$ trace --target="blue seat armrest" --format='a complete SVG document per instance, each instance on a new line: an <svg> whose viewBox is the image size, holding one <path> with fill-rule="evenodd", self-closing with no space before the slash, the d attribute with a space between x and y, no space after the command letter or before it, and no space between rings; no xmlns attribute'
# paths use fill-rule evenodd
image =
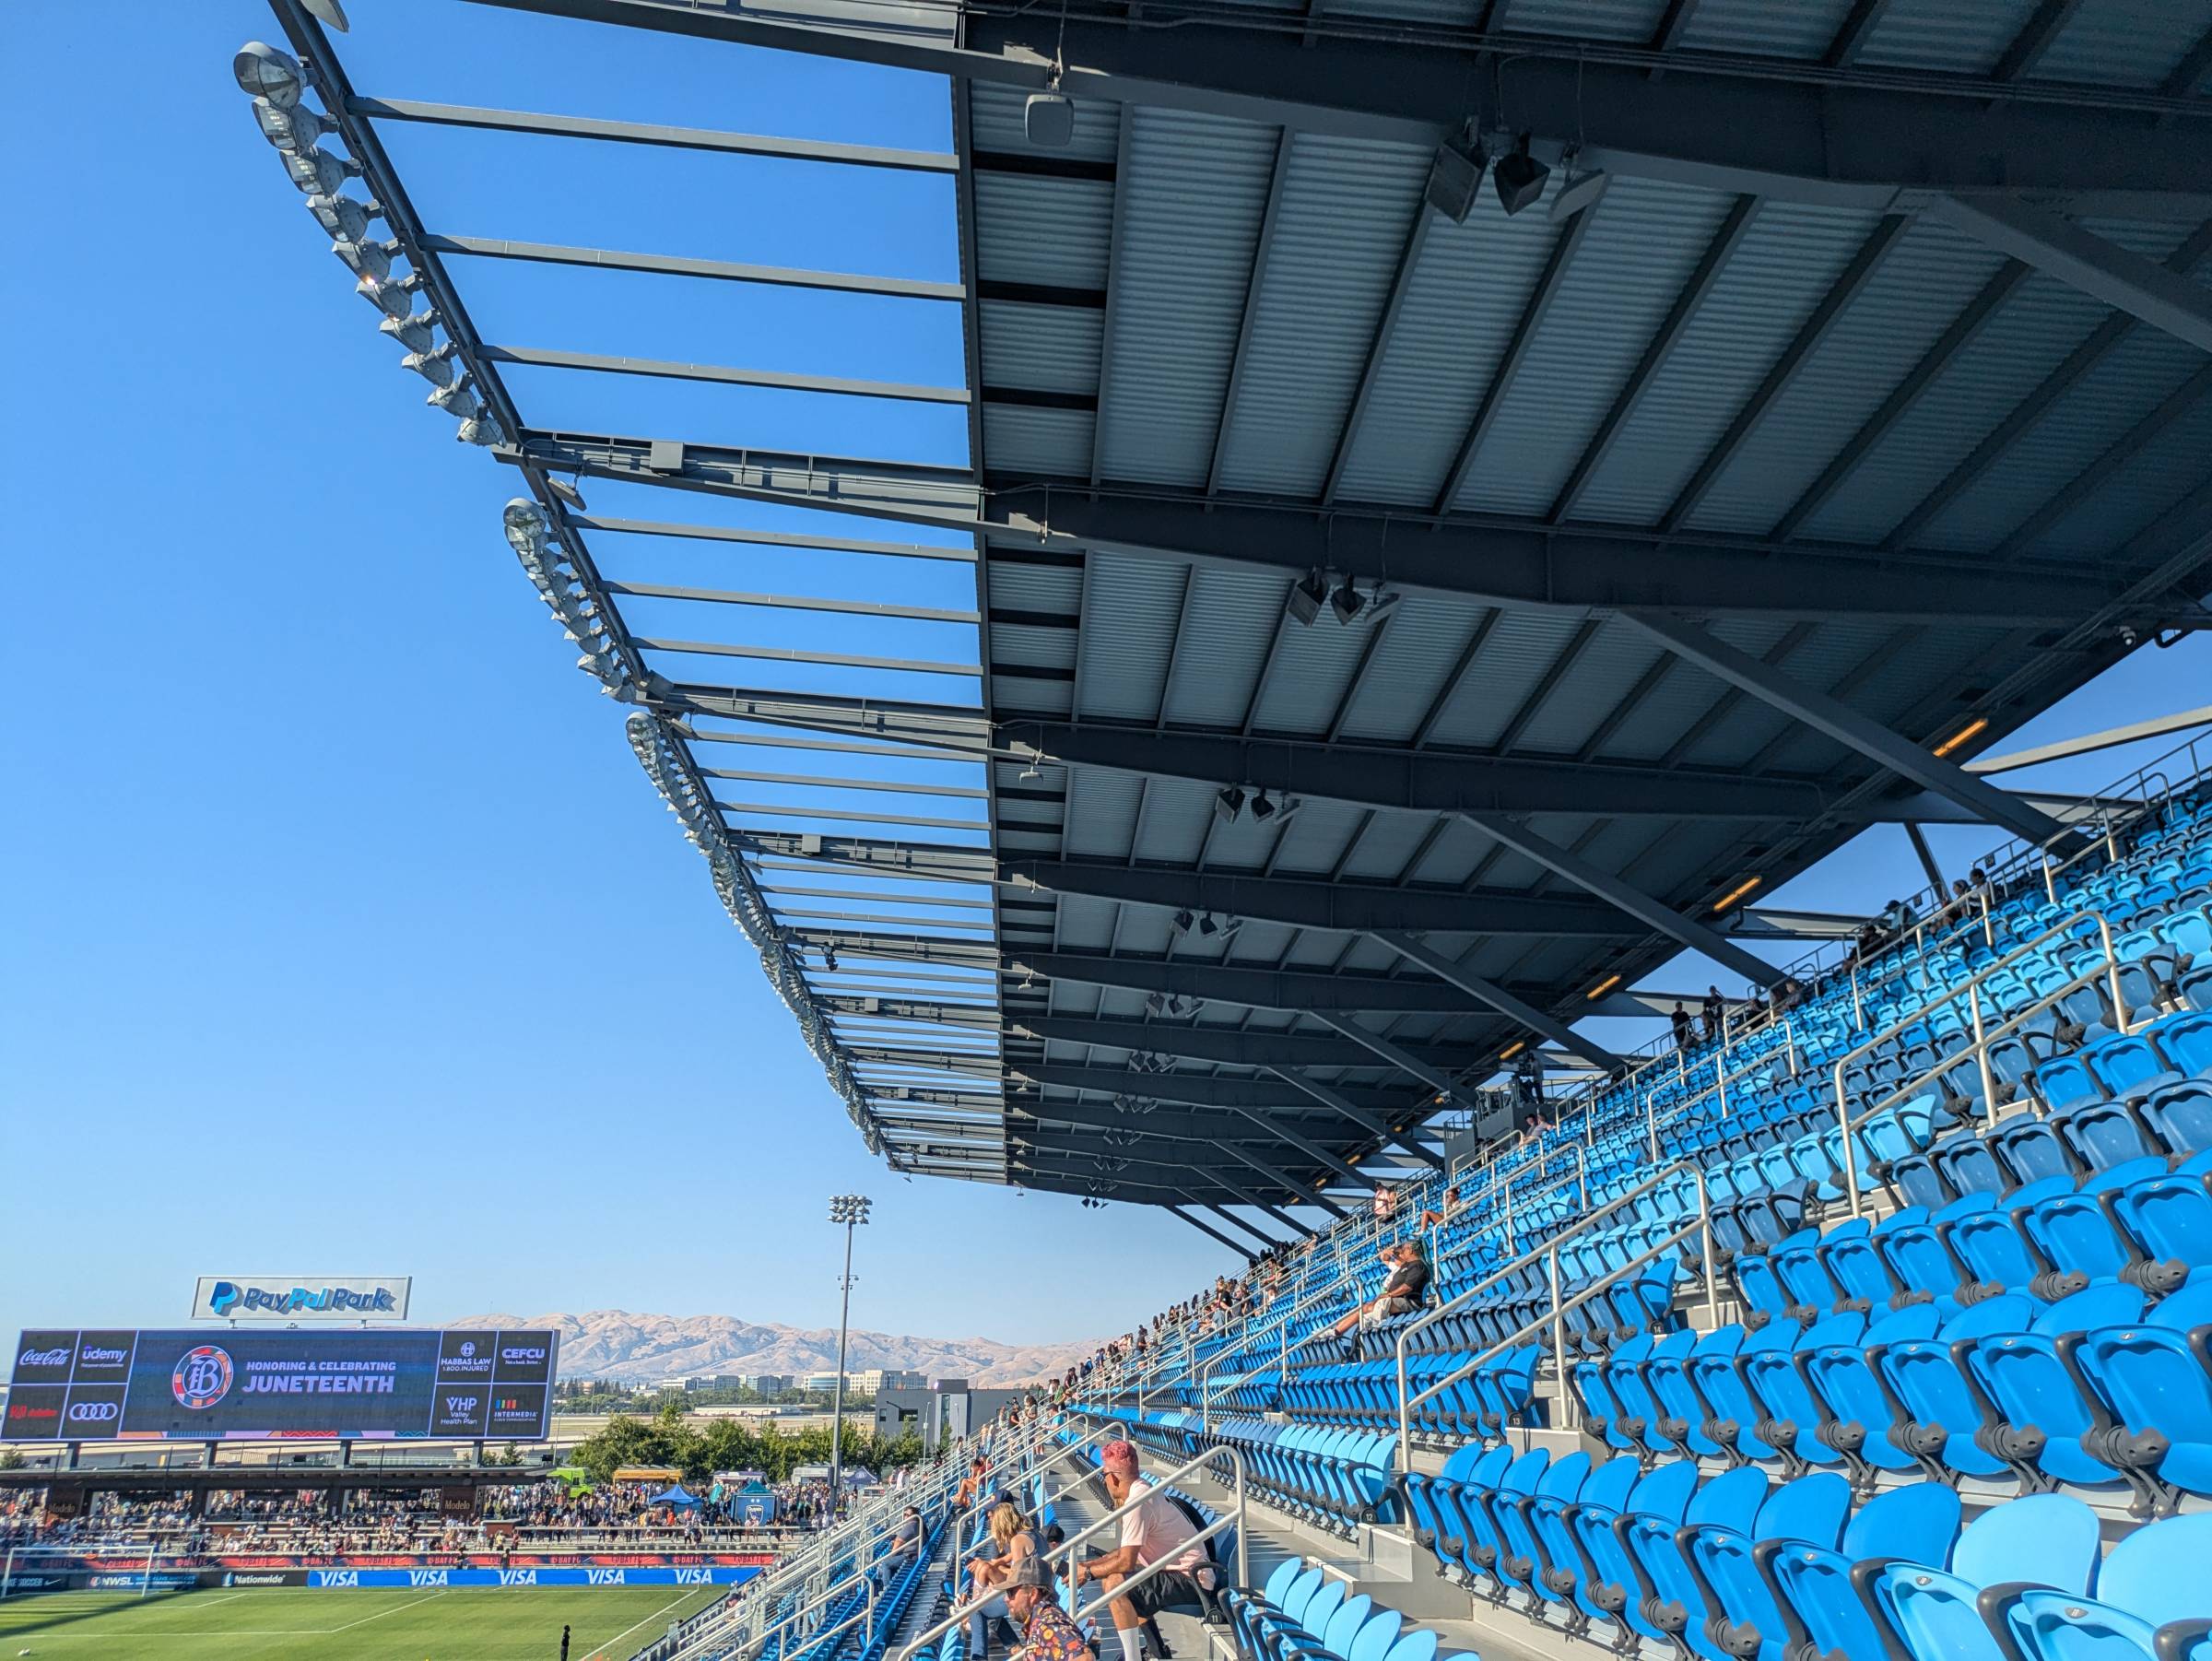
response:
<svg viewBox="0 0 2212 1661"><path fill-rule="evenodd" d="M2180 1619L2165 1623L2153 1632L2153 1643L2156 1661L2189 1661L2193 1652L2208 1639L2212 1639L2212 1618Z"/></svg>

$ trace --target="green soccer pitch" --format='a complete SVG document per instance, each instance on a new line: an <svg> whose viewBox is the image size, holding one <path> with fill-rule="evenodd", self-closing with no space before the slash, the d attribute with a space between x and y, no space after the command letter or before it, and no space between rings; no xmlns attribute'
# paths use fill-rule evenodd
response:
<svg viewBox="0 0 2212 1661"><path fill-rule="evenodd" d="M139 1596L127 1593L62 1592L30 1596L0 1604L0 1661L24 1655L50 1661L210 1661L279 1656L301 1661L557 1661L563 1622L571 1627L571 1661L626 1661L669 1625L727 1594L729 1587L517 1588L423 1590L211 1589Z"/></svg>

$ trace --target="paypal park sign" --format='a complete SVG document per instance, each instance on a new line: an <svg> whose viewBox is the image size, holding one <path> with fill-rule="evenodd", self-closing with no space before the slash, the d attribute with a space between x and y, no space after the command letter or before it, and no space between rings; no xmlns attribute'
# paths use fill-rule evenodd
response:
<svg viewBox="0 0 2212 1661"><path fill-rule="evenodd" d="M355 1278L324 1277L205 1277L198 1278L191 1317L199 1320L291 1322L311 1321L403 1321L407 1312L412 1277Z"/></svg>

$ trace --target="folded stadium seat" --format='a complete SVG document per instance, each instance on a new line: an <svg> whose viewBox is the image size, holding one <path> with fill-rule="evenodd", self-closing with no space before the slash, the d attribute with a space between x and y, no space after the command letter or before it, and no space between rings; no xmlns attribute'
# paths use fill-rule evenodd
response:
<svg viewBox="0 0 2212 1661"><path fill-rule="evenodd" d="M1689 1359L1686 1374L1706 1410L1698 1429L1735 1464L1776 1458L1776 1451L1759 1437L1754 1425L1763 1413L1737 1371L1736 1361L1748 1338L1743 1325L1731 1324L1714 1329L1699 1341ZM1782 1333L1784 1349L1794 1342L1798 1329L1794 1322L1776 1322L1759 1331Z"/></svg>
<svg viewBox="0 0 2212 1661"><path fill-rule="evenodd" d="M1824 1414L1810 1387L1802 1359L1823 1348L1861 1345L1867 1325L1865 1317L1855 1313L1829 1315L1801 1330L1794 1322L1771 1326L1747 1339L1738 1356L1738 1371L1762 1412L1752 1427L1759 1439L1778 1452L1785 1478L1797 1477L1815 1466L1833 1466L1842 1459L1841 1452L1819 1435Z"/></svg>
<svg viewBox="0 0 2212 1661"><path fill-rule="evenodd" d="M1589 1620L1606 1620L1618 1623L1626 1636L1636 1631L1627 1612L1641 1583L1625 1538L1628 1519L1641 1516L1653 1529L1668 1532L1679 1526L1700 1479L1695 1460L1664 1462L1638 1478L1629 1494L1617 1505L1610 1502L1611 1481L1593 1491L1593 1483L1585 1483L1583 1495L1561 1513L1580 1563L1574 1595L1578 1610ZM1583 1630L1571 1621L1570 1631Z"/></svg>
<svg viewBox="0 0 2212 1661"><path fill-rule="evenodd" d="M1542 1573L1548 1566L1535 1522L1539 1503L1557 1513L1577 1499L1593 1467L1589 1454L1578 1450L1551 1461L1528 1492L1500 1492L1491 1507L1504 1549L1492 1571L1513 1589L1526 1595L1524 1612L1535 1614L1544 1604L1563 1602L1563 1594L1547 1591L1542 1584Z"/></svg>
<svg viewBox="0 0 2212 1661"><path fill-rule="evenodd" d="M2089 1176L2072 1193L2051 1196L2013 1210L2021 1231L2044 1267L2029 1290L2046 1300L2069 1294L2101 1280L2122 1280L2159 1297L2179 1288L2189 1277L2187 1264L2149 1261L2140 1250L2105 1201L2138 1182L2166 1175L2164 1160L2145 1156Z"/></svg>
<svg viewBox="0 0 2212 1661"><path fill-rule="evenodd" d="M2130 1325L2141 1318L2146 1298L2138 1289L2109 1280L2063 1299L2037 1316L2027 1330L1985 1334L1960 1345L1968 1382L1979 1394L1985 1422L1972 1435L1977 1447L2003 1461L2020 1478L2023 1492L2045 1491L2063 1482L2081 1489L2120 1488L2122 1474L2098 1453L2102 1417L2077 1382L2063 1352L2066 1337L2103 1326Z"/></svg>
<svg viewBox="0 0 2212 1661"><path fill-rule="evenodd" d="M1492 1487L1481 1490L1470 1484L1458 1496L1462 1515L1468 1526L1465 1563L1473 1573L1472 1588L1501 1606L1518 1582L1510 1572L1508 1559L1512 1553L1512 1537L1506 1533L1501 1520L1520 1500L1532 1496L1549 1467L1549 1450L1535 1446L1512 1461Z"/></svg>
<svg viewBox="0 0 2212 1661"><path fill-rule="evenodd" d="M1802 1350L1799 1364L1822 1410L1818 1440L1841 1455L1856 1490L1868 1491L1882 1473L1900 1475L1920 1468L1918 1460L1888 1433L1901 1417L1871 1358L1895 1345L1935 1337L1947 1314L1932 1303L1921 1303L1883 1314L1866 1328L1862 1340L1823 1344Z"/></svg>
<svg viewBox="0 0 2212 1661"><path fill-rule="evenodd" d="M1883 1434L1933 1478L1953 1484L1962 1477L1998 1478L2009 1470L2002 1461L1975 1445L1973 1437L1983 1422L1983 1409L1952 1347L1990 1333L2025 1330L2033 1321L2038 1308L2025 1294L2013 1293L1976 1303L1950 1317L1935 1337L1909 1337L1869 1347L1866 1358L1897 1406L1897 1418Z"/></svg>
<svg viewBox="0 0 2212 1661"><path fill-rule="evenodd" d="M2159 1087L2147 1093L2135 1104L2146 1126L2157 1137L2170 1153L2178 1158L2212 1149L2212 1083L2197 1078Z"/></svg>
<svg viewBox="0 0 2212 1661"><path fill-rule="evenodd" d="M1901 1652L1918 1661L2017 1661L1994 1635L1978 1607L1985 1590L2023 1584L2047 1587L2075 1598L2085 1593L2099 1563L2100 1526L2096 1514L2077 1499L2049 1494L2021 1498L1986 1511L1965 1528L1952 1549L1948 1565L1902 1555L1872 1557L1853 1565L1852 1581L1896 1646L1885 1643L1882 1654Z"/></svg>
<svg viewBox="0 0 2212 1661"><path fill-rule="evenodd" d="M1291 1654L1309 1654L1320 1648L1324 1634L1347 1603L1349 1590L1346 1583L1317 1569L1312 1571L1313 1584L1308 1586L1304 1576L1292 1585L1292 1603L1277 1620L1262 1622L1263 1653L1278 1660Z"/></svg>
<svg viewBox="0 0 2212 1661"><path fill-rule="evenodd" d="M1260 1622L1268 1618L1281 1619L1286 1603L1301 1581L1309 1581L1300 1605L1319 1585L1322 1576L1319 1569L1309 1569L1301 1558L1288 1556L1274 1569L1256 1596L1232 1585L1224 1594L1239 1651L1244 1656L1257 1656L1263 1653Z"/></svg>
<svg viewBox="0 0 2212 1661"><path fill-rule="evenodd" d="M2158 1043L2176 1073L2212 1078L2212 1015L2194 1012L2174 1017L2159 1024L2157 1030Z"/></svg>
<svg viewBox="0 0 2212 1661"><path fill-rule="evenodd" d="M1456 1513L1448 1518L1443 1509L1446 1494L1479 1475L1492 1480L1510 1460L1510 1452L1504 1448L1486 1449L1472 1442L1453 1451L1435 1476L1414 1470L1398 1474L1397 1487L1415 1543L1437 1556L1440 1567L1456 1559L1458 1547L1446 1548L1446 1539L1456 1539Z"/></svg>
<svg viewBox="0 0 2212 1661"><path fill-rule="evenodd" d="M2029 1290L2047 1302L2065 1290L2042 1277L2043 1270L2020 1231L2018 1219L2027 1208L2049 1197L2070 1194L2076 1186L2071 1175L2053 1175L2026 1184L1998 1203L1972 1196L1938 1214L1935 1224L1965 1274L1959 1301L1970 1303L2003 1291Z"/></svg>
<svg viewBox="0 0 2212 1661"><path fill-rule="evenodd" d="M2147 1263L2166 1268L2161 1278L2171 1281L2178 1272L2179 1280L2161 1289L2170 1291L2193 1281L2212 1267L2212 1185L2203 1172L2184 1170L2148 1176L2101 1195L2101 1203Z"/></svg>
<svg viewBox="0 0 2212 1661"><path fill-rule="evenodd" d="M2051 1177L2070 1180L2078 1173L2077 1165L2050 1121L2026 1115L1999 1125L1983 1137L2000 1167L2008 1173L2008 1189Z"/></svg>
<svg viewBox="0 0 2212 1661"><path fill-rule="evenodd" d="M2212 1496L2212 1279L2205 1278L2163 1300L2138 1322L2105 1326L2061 1341L2061 1351L2072 1361L2109 1422L2093 1433L2097 1452L2138 1490L2137 1514L2171 1513L2183 1492Z"/></svg>
<svg viewBox="0 0 2212 1661"><path fill-rule="evenodd" d="M1988 1143L1976 1132L1959 1130L1934 1145L1928 1155L1944 1183L1958 1196L1999 1193L2015 1185L2016 1180L1997 1160Z"/></svg>
<svg viewBox="0 0 2212 1661"><path fill-rule="evenodd" d="M2132 1101L2097 1101L2054 1115L2051 1123L2079 1168L2087 1172L2101 1171L2147 1155L2163 1151L2136 1113ZM2165 1083L2179 1083L2178 1079L2168 1078Z"/></svg>
<svg viewBox="0 0 2212 1661"><path fill-rule="evenodd" d="M2212 1655L2212 1597L2206 1586L2206 1566L2212 1561L2212 1514L2169 1519L2137 1530L2116 1544L2095 1573L2094 1599L2066 1591L2006 1588L1993 1596L1986 1612L1994 1624L2001 1622L2026 1661L2116 1661L2123 1656L2140 1656L2145 1661L2204 1661Z"/></svg>
<svg viewBox="0 0 2212 1661"><path fill-rule="evenodd" d="M1565 1630L1571 1634L1585 1631L1596 1612L1584 1597L1587 1566L1573 1520L1582 1512L1620 1515L1643 1473L1640 1463L1634 1456L1619 1456L1591 1468L1573 1495L1561 1498L1547 1483L1528 1503L1527 1514L1543 1557L1535 1585L1547 1603L1562 1611Z"/></svg>
<svg viewBox="0 0 2212 1661"><path fill-rule="evenodd" d="M1646 1432L1700 1457L1722 1457L1724 1452L1704 1429L1712 1413L1689 1376L1692 1359L1711 1342L1716 1352L1724 1345L1731 1355L1742 1338L1740 1326L1721 1338L1690 1331L1670 1336L1670 1340L1656 1346L1639 1370L1654 1408L1654 1417Z"/></svg>
<svg viewBox="0 0 2212 1661"><path fill-rule="evenodd" d="M1750 1532L1770 1492L1766 1474L1752 1467L1739 1467L1711 1478L1691 1496L1678 1528L1671 1520L1634 1514L1617 1524L1616 1532L1627 1549L1638 1592L1622 1613L1635 1631L1667 1643L1685 1656L1697 1654L1688 1634L1712 1615L1678 1541L1700 1527Z"/></svg>
<svg viewBox="0 0 2212 1661"><path fill-rule="evenodd" d="M1495 1546L1483 1502L1505 1478L1516 1457L1512 1448L1501 1445L1483 1449L1464 1478L1430 1478L1429 1490L1437 1519L1438 1535L1435 1549L1445 1575L1460 1584L1472 1584L1482 1573L1478 1549Z"/></svg>
<svg viewBox="0 0 2212 1661"><path fill-rule="evenodd" d="M1781 1661L1785 1626L1773 1593L1753 1557L1759 1543L1797 1544L1834 1551L1851 1506L1850 1486L1834 1473L1818 1473L1788 1482L1767 1496L1749 1531L1709 1525L1686 1528L1679 1543L1688 1568L1709 1613L1707 1620L1692 1624L1684 1634L1692 1649L1711 1661Z"/></svg>

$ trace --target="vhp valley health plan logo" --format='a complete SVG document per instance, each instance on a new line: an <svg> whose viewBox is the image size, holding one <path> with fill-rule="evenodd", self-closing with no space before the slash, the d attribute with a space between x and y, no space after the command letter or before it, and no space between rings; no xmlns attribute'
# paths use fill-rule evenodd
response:
<svg viewBox="0 0 2212 1661"><path fill-rule="evenodd" d="M218 1345L202 1345L188 1351L180 1358L172 1372L171 1388L173 1398L183 1408L196 1411L217 1406L228 1393L235 1374L230 1356Z"/></svg>

